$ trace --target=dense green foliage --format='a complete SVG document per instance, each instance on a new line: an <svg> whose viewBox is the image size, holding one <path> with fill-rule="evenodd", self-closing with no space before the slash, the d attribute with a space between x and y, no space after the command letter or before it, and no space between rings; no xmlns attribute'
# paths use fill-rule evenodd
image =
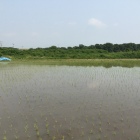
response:
<svg viewBox="0 0 140 140"><path fill-rule="evenodd" d="M34 48L26 49L21 49L9 47L0 47L0 56L8 56L14 58L18 58L22 59L27 58L45 58L56 59L60 58L60 59L64 58L71 59L88 59L99 58L103 59L105 58L109 59L122 58L140 58L140 44L129 43L125 44L117 44L107 43L105 44L98 44L87 46L81 44L78 46L70 47L64 48L66 47L60 47L52 46L48 48L38 48L32 49Z"/></svg>

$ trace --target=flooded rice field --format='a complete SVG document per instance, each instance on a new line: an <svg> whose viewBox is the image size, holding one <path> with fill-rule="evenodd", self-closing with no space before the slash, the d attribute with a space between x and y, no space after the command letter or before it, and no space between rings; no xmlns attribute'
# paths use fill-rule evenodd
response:
<svg viewBox="0 0 140 140"><path fill-rule="evenodd" d="M136 140L140 139L140 67L129 68L115 67L107 68L101 67L63 66L31 65L8 65L0 65L0 139L7 140Z"/></svg>

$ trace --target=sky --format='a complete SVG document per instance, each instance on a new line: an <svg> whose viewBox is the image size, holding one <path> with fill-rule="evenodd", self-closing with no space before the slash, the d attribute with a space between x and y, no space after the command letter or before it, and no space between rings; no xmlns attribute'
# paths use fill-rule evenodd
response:
<svg viewBox="0 0 140 140"><path fill-rule="evenodd" d="M80 44L86 45L103 44L109 42L115 44L129 43L131 42L136 43L140 43L140 0L0 0L0 46L6 47L25 48L35 48L39 47L44 48L49 47L54 45L58 47L65 47L72 46L70 47L76 46Z"/></svg>

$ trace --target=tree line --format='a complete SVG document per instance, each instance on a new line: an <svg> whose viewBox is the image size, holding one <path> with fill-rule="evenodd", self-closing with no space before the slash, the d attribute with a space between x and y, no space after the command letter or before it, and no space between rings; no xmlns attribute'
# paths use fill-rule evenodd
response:
<svg viewBox="0 0 140 140"><path fill-rule="evenodd" d="M53 46L45 48L39 48L22 49L10 47L0 47L0 56L7 56L20 59L29 58L51 58L55 59L60 58L70 58L68 59L75 58L84 59L103 58L114 58L112 59L119 58L140 58L140 44L130 43L118 44L107 43L103 44L97 44L88 46L82 45L84 44L79 44L79 46L67 47L61 47Z"/></svg>

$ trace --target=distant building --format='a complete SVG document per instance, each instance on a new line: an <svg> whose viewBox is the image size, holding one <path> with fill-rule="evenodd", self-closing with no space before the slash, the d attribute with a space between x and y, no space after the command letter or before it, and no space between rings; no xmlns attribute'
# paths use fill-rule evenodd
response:
<svg viewBox="0 0 140 140"><path fill-rule="evenodd" d="M0 57L0 61L11 61L11 59L6 57Z"/></svg>

